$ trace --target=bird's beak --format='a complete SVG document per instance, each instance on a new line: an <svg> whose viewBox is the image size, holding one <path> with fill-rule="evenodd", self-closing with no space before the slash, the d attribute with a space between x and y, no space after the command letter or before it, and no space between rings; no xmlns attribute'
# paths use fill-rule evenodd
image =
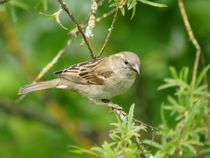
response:
<svg viewBox="0 0 210 158"><path fill-rule="evenodd" d="M140 74L139 64L138 66L138 64L134 64L136 65L132 66L132 70L133 70L139 74Z"/></svg>

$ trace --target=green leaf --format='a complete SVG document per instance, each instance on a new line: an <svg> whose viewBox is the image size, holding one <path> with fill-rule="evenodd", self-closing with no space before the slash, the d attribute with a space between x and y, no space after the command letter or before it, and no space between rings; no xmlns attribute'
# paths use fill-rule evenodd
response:
<svg viewBox="0 0 210 158"><path fill-rule="evenodd" d="M118 5L116 3L112 3L108 6L111 7L116 7Z"/></svg>
<svg viewBox="0 0 210 158"><path fill-rule="evenodd" d="M201 83L203 79L205 74L209 71L210 67L210 65L206 66L206 67L199 75L196 81L196 86L197 86Z"/></svg>
<svg viewBox="0 0 210 158"><path fill-rule="evenodd" d="M205 145L202 143L202 142L194 140L189 140L188 143L192 145L203 146Z"/></svg>
<svg viewBox="0 0 210 158"><path fill-rule="evenodd" d="M165 84L164 84L158 87L158 90L161 90L170 88L176 86L175 82L177 82L173 79L167 78L163 80L167 83Z"/></svg>
<svg viewBox="0 0 210 158"><path fill-rule="evenodd" d="M132 104L129 110L128 119L128 124L132 124L133 122L133 116L135 104Z"/></svg>
<svg viewBox="0 0 210 158"><path fill-rule="evenodd" d="M91 155L98 157L100 157L100 155L99 155L95 152L88 149L81 148L76 146L71 145L70 144L69 149L70 147L69 152L77 154L85 154L83 153Z"/></svg>
<svg viewBox="0 0 210 158"><path fill-rule="evenodd" d="M143 144L146 144L154 147L158 149L162 149L162 145L156 142L149 140L143 140Z"/></svg>
<svg viewBox="0 0 210 158"><path fill-rule="evenodd" d="M174 119L177 121L179 121L185 117L183 115L179 115Z"/></svg>
<svg viewBox="0 0 210 158"><path fill-rule="evenodd" d="M104 153L104 149L100 147L95 146L91 148L91 150L96 152L99 153L103 154Z"/></svg>
<svg viewBox="0 0 210 158"><path fill-rule="evenodd" d="M137 0L130 0L132 1L127 1L127 6L128 10L131 10L132 8L132 13L131 18L132 20L134 16L136 11Z"/></svg>
<svg viewBox="0 0 210 158"><path fill-rule="evenodd" d="M165 110L171 111L175 108L170 105L166 105L168 106L164 105L163 108L163 110Z"/></svg>
<svg viewBox="0 0 210 158"><path fill-rule="evenodd" d="M172 98L174 97L168 96L167 98L169 102L170 103L175 106L180 106L176 99Z"/></svg>
<svg viewBox="0 0 210 158"><path fill-rule="evenodd" d="M108 157L113 158L115 157L115 154L111 147L112 145L107 143L106 140L102 146L104 148L105 152L105 153Z"/></svg>
<svg viewBox="0 0 210 158"><path fill-rule="evenodd" d="M156 7L167 7L167 5L159 3L153 2L146 0L137 0L140 1L142 3Z"/></svg>
<svg viewBox="0 0 210 158"><path fill-rule="evenodd" d="M186 82L188 81L189 68L187 67L186 66L183 70L182 80Z"/></svg>
<svg viewBox="0 0 210 158"><path fill-rule="evenodd" d="M136 11L136 7L133 7L131 18L132 20L134 16Z"/></svg>
<svg viewBox="0 0 210 158"><path fill-rule="evenodd" d="M123 16L125 15L125 10L126 9L122 8L120 10Z"/></svg>
<svg viewBox="0 0 210 158"><path fill-rule="evenodd" d="M164 104L162 102L161 107L160 111L161 109L160 114L162 122L165 127L169 127L167 125L167 123L164 112Z"/></svg>
<svg viewBox="0 0 210 158"><path fill-rule="evenodd" d="M132 9L133 8L137 5L137 1L136 0L132 0L131 3L128 4L128 10Z"/></svg>
<svg viewBox="0 0 210 158"><path fill-rule="evenodd" d="M196 155L196 149L195 149L193 145L192 147L192 145L187 143L183 143L182 146L183 146L189 150L189 151L195 155Z"/></svg>
<svg viewBox="0 0 210 158"><path fill-rule="evenodd" d="M178 79L178 75L176 69L174 67L170 66L169 69L173 78Z"/></svg>

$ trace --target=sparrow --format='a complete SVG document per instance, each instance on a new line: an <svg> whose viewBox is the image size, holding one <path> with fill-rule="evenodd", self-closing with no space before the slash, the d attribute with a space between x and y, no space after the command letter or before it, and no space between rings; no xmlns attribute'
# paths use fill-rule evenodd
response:
<svg viewBox="0 0 210 158"><path fill-rule="evenodd" d="M136 74L140 74L140 60L138 56L134 53L126 51L124 51L105 57L97 58L92 60L79 63L62 70L58 71L54 73L57 77L57 78L47 81L43 81L30 84L23 87L19 89L19 95L21 95L36 91L53 88L68 89L76 92L90 99L98 99L102 100L108 99L121 94L125 92L135 82Z"/></svg>

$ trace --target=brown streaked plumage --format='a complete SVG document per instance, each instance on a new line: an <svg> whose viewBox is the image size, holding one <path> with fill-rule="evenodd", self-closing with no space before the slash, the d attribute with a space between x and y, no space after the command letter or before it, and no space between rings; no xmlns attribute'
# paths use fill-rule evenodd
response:
<svg viewBox="0 0 210 158"><path fill-rule="evenodd" d="M132 85L135 79L136 72L140 73L139 72L140 61L137 55L131 52L122 52L106 57L100 58L90 61L83 62L72 66L68 68L58 71L54 73L57 77L56 79L48 81L39 82L27 85L19 90L19 94L25 94L34 91L52 88L58 88L69 89L77 92L84 96L87 96L88 98L99 99L108 98L119 95L128 89Z"/></svg>

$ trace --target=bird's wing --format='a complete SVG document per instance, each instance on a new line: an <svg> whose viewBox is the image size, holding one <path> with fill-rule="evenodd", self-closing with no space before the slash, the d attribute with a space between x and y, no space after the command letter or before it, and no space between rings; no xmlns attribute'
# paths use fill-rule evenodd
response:
<svg viewBox="0 0 210 158"><path fill-rule="evenodd" d="M55 72L55 73L57 76L73 82L80 84L88 84L103 85L105 80L106 79L110 77L113 72L112 69L108 66L107 58L102 58L91 61L83 62L72 66L63 70Z"/></svg>

